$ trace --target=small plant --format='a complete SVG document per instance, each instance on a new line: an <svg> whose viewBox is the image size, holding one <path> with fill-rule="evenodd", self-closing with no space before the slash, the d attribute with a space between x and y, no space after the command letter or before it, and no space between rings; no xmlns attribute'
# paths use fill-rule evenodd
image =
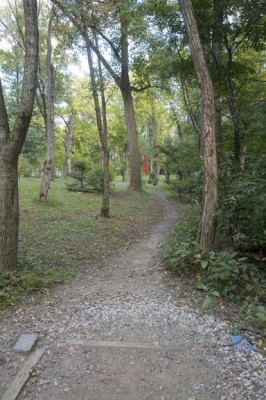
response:
<svg viewBox="0 0 266 400"><path fill-rule="evenodd" d="M104 176L104 174L103 169L101 165L96 164L87 172L86 177L86 185L93 190L97 192L103 192ZM112 168L110 168L109 175L109 183L111 183L114 179L114 173Z"/></svg>
<svg viewBox="0 0 266 400"><path fill-rule="evenodd" d="M80 160L82 161L78 161L73 164L73 170L69 177L71 177L78 181L80 185L80 188L84 189L84 183L86 174L88 170L88 164L84 161Z"/></svg>
<svg viewBox="0 0 266 400"><path fill-rule="evenodd" d="M156 186L158 184L159 180L158 175L154 172L150 172L148 180L148 183L153 185Z"/></svg>
<svg viewBox="0 0 266 400"><path fill-rule="evenodd" d="M200 248L196 242L188 240L176 244L176 248L164 253L164 257L167 267L179 273L183 274L194 273L196 277L197 288L211 292L216 291L222 296L226 296L241 297L255 289L258 285L260 280L260 272L256 266L247 262L247 257L238 257L237 252L205 252Z"/></svg>

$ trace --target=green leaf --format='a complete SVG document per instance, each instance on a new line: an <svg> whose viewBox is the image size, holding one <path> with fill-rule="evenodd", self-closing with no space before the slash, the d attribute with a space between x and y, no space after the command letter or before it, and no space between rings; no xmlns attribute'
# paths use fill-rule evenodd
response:
<svg viewBox="0 0 266 400"><path fill-rule="evenodd" d="M209 263L207 260L205 260L201 262L201 267L204 269L206 269Z"/></svg>
<svg viewBox="0 0 266 400"><path fill-rule="evenodd" d="M199 290L208 291L209 290L207 286L203 283L199 281L199 282L196 283L196 285Z"/></svg>

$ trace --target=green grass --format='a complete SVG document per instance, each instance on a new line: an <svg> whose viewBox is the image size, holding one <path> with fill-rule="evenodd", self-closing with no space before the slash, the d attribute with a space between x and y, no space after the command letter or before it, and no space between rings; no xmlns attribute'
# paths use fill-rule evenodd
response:
<svg viewBox="0 0 266 400"><path fill-rule="evenodd" d="M0 309L4 308L26 294L33 292L46 291L53 285L66 280L80 272L89 273L103 266L103 260L125 246L135 238L139 238L160 219L162 208L152 193L152 189L136 192L127 191L128 184L119 181L115 183L116 189L111 197L110 204L111 216L109 220L99 216L102 200L101 195L77 193L68 191L63 180L55 180L52 184L48 202L42 204L37 200L41 180L30 178L20 178L19 184L20 202L20 226L19 263L17 271L11 273L5 272L0 273Z"/></svg>

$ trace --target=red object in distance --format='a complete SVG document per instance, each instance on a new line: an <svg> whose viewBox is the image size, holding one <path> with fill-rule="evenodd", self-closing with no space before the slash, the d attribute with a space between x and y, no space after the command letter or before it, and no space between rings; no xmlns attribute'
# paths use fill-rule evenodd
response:
<svg viewBox="0 0 266 400"><path fill-rule="evenodd" d="M144 175L148 175L149 171L147 164L147 156L148 155L144 154L143 161L143 171Z"/></svg>

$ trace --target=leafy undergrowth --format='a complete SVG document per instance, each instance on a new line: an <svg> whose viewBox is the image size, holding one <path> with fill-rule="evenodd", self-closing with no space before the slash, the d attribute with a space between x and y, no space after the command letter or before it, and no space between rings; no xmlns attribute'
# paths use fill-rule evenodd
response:
<svg viewBox="0 0 266 400"><path fill-rule="evenodd" d="M266 284L265 265L262 260L254 262L254 259L250 259L248 254L240 254L231 250L205 252L200 248L195 240L198 220L198 212L191 207L190 211L182 223L175 227L172 237L165 247L163 258L167 268L181 276L189 278L197 289L206 294L203 304L206 307L215 306L222 309L233 306L234 309L238 311L237 323L238 329L254 329L266 337Z"/></svg>
<svg viewBox="0 0 266 400"><path fill-rule="evenodd" d="M20 256L17 271L0 273L0 310L13 303L19 298L31 292L43 292L56 283L62 282L80 272L89 273L102 266L105 258L127 247L134 241L144 236L150 228L160 220L163 212L162 206L155 196L147 191L139 192L126 191L126 184L118 183L118 188L111 197L110 205L111 219L100 218L101 195L68 192L63 181L57 180L53 182L48 202L43 204L38 202L37 198L40 183L38 179L20 178Z"/></svg>

